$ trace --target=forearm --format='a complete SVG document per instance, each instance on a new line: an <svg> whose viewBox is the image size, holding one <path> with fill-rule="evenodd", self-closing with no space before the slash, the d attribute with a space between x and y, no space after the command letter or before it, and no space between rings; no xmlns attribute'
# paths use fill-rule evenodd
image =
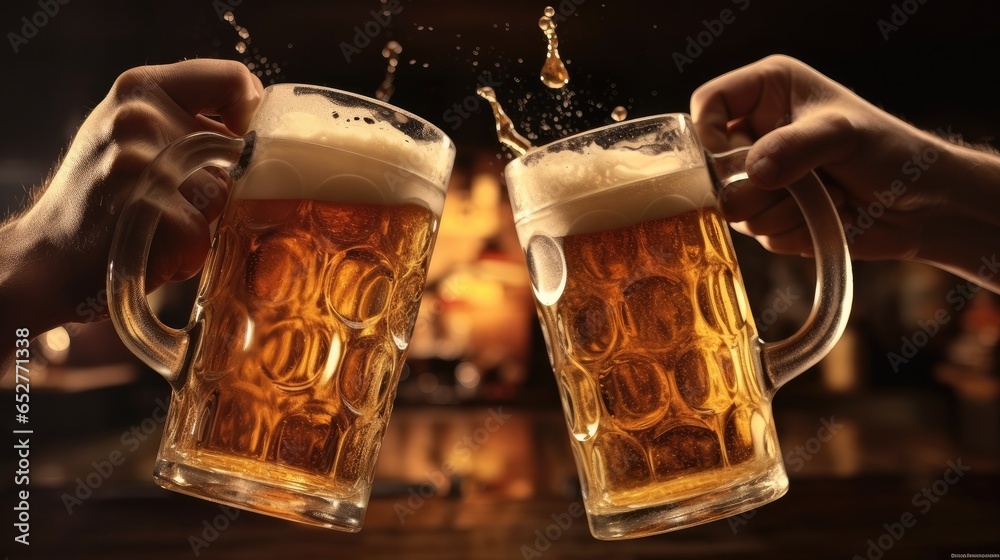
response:
<svg viewBox="0 0 1000 560"><path fill-rule="evenodd" d="M43 236L44 224L24 224L23 218L10 221L0 227L0 368L7 371L14 353L14 332L18 329L28 329L31 338L67 320L66 313L58 304L61 294L52 293L51 267L47 265L51 252Z"/></svg>
<svg viewBox="0 0 1000 560"><path fill-rule="evenodd" d="M1000 294L1000 155L948 143L942 152L940 169L947 178L946 195L941 214L928 219L921 241L921 247L914 259L935 265Z"/></svg>

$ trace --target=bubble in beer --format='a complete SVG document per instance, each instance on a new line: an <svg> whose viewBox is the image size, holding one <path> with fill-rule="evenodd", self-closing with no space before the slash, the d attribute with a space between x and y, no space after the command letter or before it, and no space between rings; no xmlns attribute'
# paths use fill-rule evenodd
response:
<svg viewBox="0 0 1000 560"><path fill-rule="evenodd" d="M626 490L631 487L644 484L651 478L651 471L647 455L641 444L634 438L624 433L609 431L597 434L593 449L593 470L601 474L607 490L614 491Z"/></svg>
<svg viewBox="0 0 1000 560"><path fill-rule="evenodd" d="M733 406L726 421L724 436L726 451L730 464L738 464L752 458L755 452L755 439L763 439L754 437L753 431L754 423L754 416L760 416L749 408Z"/></svg>
<svg viewBox="0 0 1000 560"><path fill-rule="evenodd" d="M538 301L544 305L554 305L559 299L566 285L566 262L561 248L553 238L543 235L535 235L529 240L526 250L526 256L532 287Z"/></svg>
<svg viewBox="0 0 1000 560"><path fill-rule="evenodd" d="M611 114L611 118L616 122L620 122L624 121L627 117L627 110L622 106L616 106L613 110Z"/></svg>
<svg viewBox="0 0 1000 560"><path fill-rule="evenodd" d="M563 88L569 81L568 71L561 59L558 49L558 39L556 31L557 24L551 19L555 14L553 7L549 6L544 9L544 14L539 21L539 26L545 35L547 43L546 59L540 73L540 79L547 87L555 89Z"/></svg>
<svg viewBox="0 0 1000 560"><path fill-rule="evenodd" d="M617 317L613 308L601 294L592 294L577 301L566 301L565 317L562 321L567 325L571 346L577 354L577 359L584 362L597 360L605 356L610 349L614 347L617 337Z"/></svg>
<svg viewBox="0 0 1000 560"><path fill-rule="evenodd" d="M693 319L694 313L687 294L688 285L663 276L647 276L628 285L623 291L626 320L630 333L647 348L663 348L668 347L693 336Z"/></svg>
<svg viewBox="0 0 1000 560"><path fill-rule="evenodd" d="M668 396L667 377L660 364L649 357L638 354L630 354L615 358L600 375L601 394L606 408L617 425L627 430L640 430L653 426L663 417L667 410Z"/></svg>
<svg viewBox="0 0 1000 560"><path fill-rule="evenodd" d="M490 104L496 124L496 130L499 141L513 151L517 157L523 155L533 147L528 140L519 134L510 118L506 114L503 110L497 99L495 91L490 86L483 86L477 89L477 94L484 99Z"/></svg>
<svg viewBox="0 0 1000 560"><path fill-rule="evenodd" d="M722 465L722 450L716 434L712 430L699 426L689 425L677 427L654 439L651 446L651 454L654 471L660 476L671 478L686 471L701 470Z"/></svg>
<svg viewBox="0 0 1000 560"><path fill-rule="evenodd" d="M315 472L328 472L337 454L338 429L331 421L331 414L315 413L300 413L286 417L277 428L278 438L276 453L276 459L280 463Z"/></svg>
<svg viewBox="0 0 1000 560"><path fill-rule="evenodd" d="M359 423L339 439L343 441L343 449L352 449L352 453L340 453L333 473L337 483L349 488L356 488L366 484L370 485L374 471L375 464L387 424L377 417L373 420L364 424Z"/></svg>

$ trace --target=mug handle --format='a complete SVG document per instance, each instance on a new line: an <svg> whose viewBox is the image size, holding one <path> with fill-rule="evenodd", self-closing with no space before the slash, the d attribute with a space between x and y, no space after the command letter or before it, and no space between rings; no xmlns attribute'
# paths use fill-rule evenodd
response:
<svg viewBox="0 0 1000 560"><path fill-rule="evenodd" d="M809 317L797 332L785 340L763 343L762 358L765 373L771 384L771 393L822 359L832 348L843 333L850 314L853 298L853 283L852 268L844 231L839 215L824 185L814 171L810 171L804 178L789 186L788 190L802 211L812 239L817 277L813 305ZM710 155L720 190L734 183L748 180L746 169L746 158L750 148L746 147Z"/></svg>
<svg viewBox="0 0 1000 560"><path fill-rule="evenodd" d="M241 175L252 151L254 140L253 131L244 137L234 138L211 132L200 132L188 135L169 144L153 161L142 175L122 208L110 251L106 286L109 314L123 342L134 354L165 378L176 391L183 386L192 337L196 338L200 323L192 322L180 330L166 326L153 314L146 296L145 279L150 246L160 217L181 184L189 176L200 169L213 166L223 169L235 180Z"/></svg>

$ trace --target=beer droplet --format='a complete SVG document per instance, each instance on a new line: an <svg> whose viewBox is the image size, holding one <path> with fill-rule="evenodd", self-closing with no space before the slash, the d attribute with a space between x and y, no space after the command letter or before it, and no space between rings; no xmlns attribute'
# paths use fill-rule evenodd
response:
<svg viewBox="0 0 1000 560"><path fill-rule="evenodd" d="M375 95L377 99L388 102L394 92L394 74L398 64L399 56L402 51L402 47L400 43L394 40L390 40L382 50L382 56L387 59L386 73L381 84L376 91Z"/></svg>
<svg viewBox="0 0 1000 560"><path fill-rule="evenodd" d="M558 38L556 32L556 23L551 19L555 12L552 6L545 7L544 16L539 21L539 26L545 35L547 42L547 48L546 59L541 70L540 79L547 87L555 89L564 87L569 81L569 74L559 55L558 46Z"/></svg>
<svg viewBox="0 0 1000 560"><path fill-rule="evenodd" d="M239 54L248 54L243 60L244 64L259 77L276 75L282 71L276 62L268 62L268 58L260 55L257 48L251 48L251 33L249 29L237 23L235 15L233 11L228 11L223 14L223 19L230 24L230 25L237 34L239 39L235 45L235 49ZM267 83L274 83L274 78L270 78ZM287 47L292 48L291 43Z"/></svg>
<svg viewBox="0 0 1000 560"><path fill-rule="evenodd" d="M509 148L518 156L523 155L532 148L531 142L519 134L510 118L504 112L498 101L494 90L488 86L484 86L477 89L477 94L488 102L491 106L496 123L496 128L498 139L501 143Z"/></svg>
<svg viewBox="0 0 1000 560"><path fill-rule="evenodd" d="M620 122L624 121L627 117L627 111L624 107L620 106L616 106L613 110L611 114L611 118L616 122Z"/></svg>

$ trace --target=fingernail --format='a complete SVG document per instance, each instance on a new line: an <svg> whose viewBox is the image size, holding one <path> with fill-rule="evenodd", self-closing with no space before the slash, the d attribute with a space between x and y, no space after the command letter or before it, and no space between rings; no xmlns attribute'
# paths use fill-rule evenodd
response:
<svg viewBox="0 0 1000 560"><path fill-rule="evenodd" d="M755 161L748 169L751 180L763 186L772 185L777 178L778 174L778 170L777 166L771 158L764 156Z"/></svg>

